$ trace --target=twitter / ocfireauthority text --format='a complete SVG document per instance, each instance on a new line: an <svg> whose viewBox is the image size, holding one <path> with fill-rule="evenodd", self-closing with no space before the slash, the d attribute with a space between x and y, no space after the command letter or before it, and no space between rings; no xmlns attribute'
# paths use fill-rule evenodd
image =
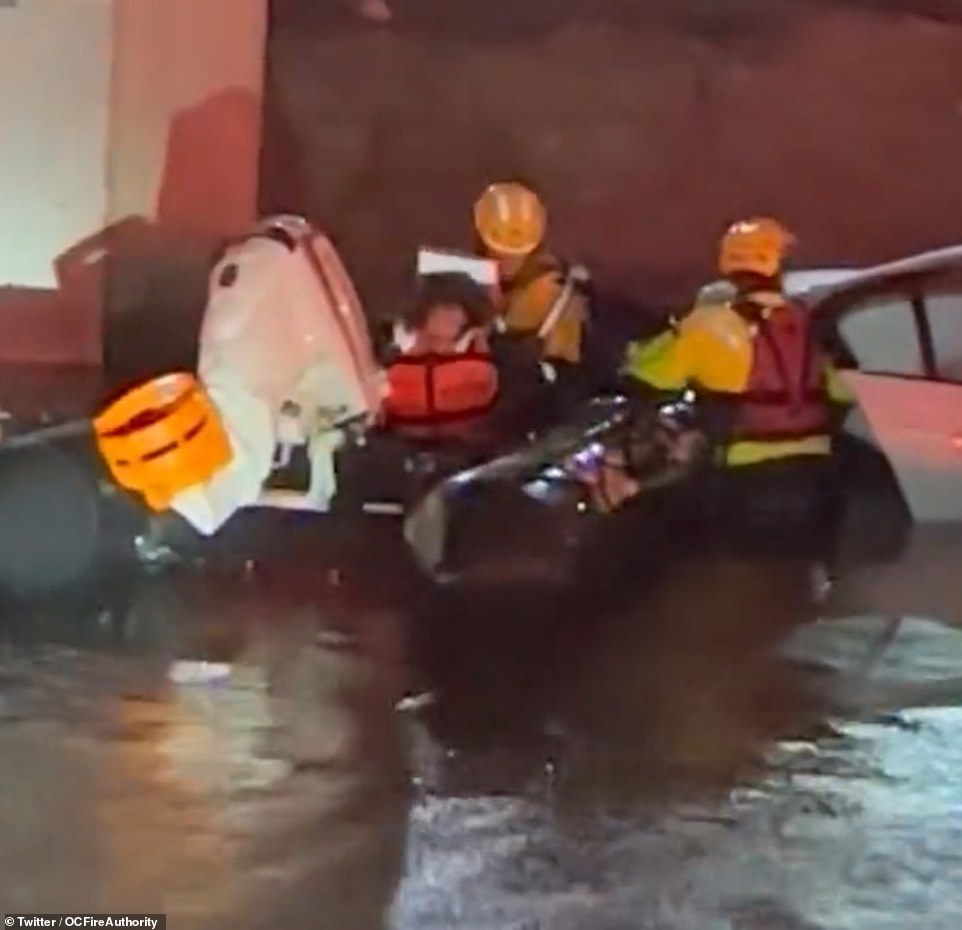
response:
<svg viewBox="0 0 962 930"><path fill-rule="evenodd" d="M19 928L39 928L145 928L145 930L166 930L166 915L151 914L6 914L4 920L4 928Z"/></svg>

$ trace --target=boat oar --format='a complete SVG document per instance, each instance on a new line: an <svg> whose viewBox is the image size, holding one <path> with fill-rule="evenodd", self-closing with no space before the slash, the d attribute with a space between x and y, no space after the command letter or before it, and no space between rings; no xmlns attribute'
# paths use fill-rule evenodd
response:
<svg viewBox="0 0 962 930"><path fill-rule="evenodd" d="M93 421L87 417L36 429L27 433L15 435L0 441L0 453L19 450L58 441L64 439L77 438L92 432L93 428Z"/></svg>
<svg viewBox="0 0 962 930"><path fill-rule="evenodd" d="M93 432L93 420L89 418L80 418L49 426L41 427L27 433L14 435L0 441L0 454L34 447L66 439L80 438ZM360 425L367 419L367 413L363 412L343 417L326 427L324 431L347 430Z"/></svg>

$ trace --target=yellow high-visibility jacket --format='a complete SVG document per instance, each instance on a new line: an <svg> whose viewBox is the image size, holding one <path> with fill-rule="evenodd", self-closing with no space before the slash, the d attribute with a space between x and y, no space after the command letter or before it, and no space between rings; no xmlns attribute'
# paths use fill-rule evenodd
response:
<svg viewBox="0 0 962 930"><path fill-rule="evenodd" d="M691 387L699 388L710 394L736 396L745 393L753 371L755 329L749 321L728 303L713 303L695 307L675 328L647 342L631 344L627 350L623 373L659 391L672 392ZM725 463L734 466L752 464L772 459L802 455L823 455L831 452L831 436L824 434L789 440L745 440L732 442L725 451ZM834 403L846 405L853 403L854 399L832 364L826 364L824 371L826 395ZM785 300L781 294L751 294L752 301L774 309Z"/></svg>
<svg viewBox="0 0 962 930"><path fill-rule="evenodd" d="M562 263L549 254L542 254L532 257L514 280L506 285L502 292L501 310L503 322L508 332L541 336L543 358L578 364L582 358L582 346L588 310L586 297L568 283L566 271Z"/></svg>

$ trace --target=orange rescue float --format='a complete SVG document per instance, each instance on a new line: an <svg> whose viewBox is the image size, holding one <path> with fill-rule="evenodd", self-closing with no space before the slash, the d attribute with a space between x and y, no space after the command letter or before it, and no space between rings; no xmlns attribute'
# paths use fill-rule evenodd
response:
<svg viewBox="0 0 962 930"><path fill-rule="evenodd" d="M166 510L176 495L187 488L203 483L230 462L232 455L230 441L208 396L195 377L187 373L178 372L155 378L129 391L112 403L94 419L94 431L98 447L114 480L126 489L140 494L154 512Z"/></svg>

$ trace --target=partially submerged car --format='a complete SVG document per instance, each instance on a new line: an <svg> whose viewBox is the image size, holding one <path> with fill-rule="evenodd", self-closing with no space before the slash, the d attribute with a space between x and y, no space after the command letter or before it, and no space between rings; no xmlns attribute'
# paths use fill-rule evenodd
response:
<svg viewBox="0 0 962 930"><path fill-rule="evenodd" d="M839 360L862 413L847 427L877 446L892 464L915 522L941 522L962 520L962 260L962 245L930 252L864 270L838 273L835 282L814 282L799 294L819 315L829 340L837 338L843 352Z"/></svg>
<svg viewBox="0 0 962 930"><path fill-rule="evenodd" d="M881 452L894 479L886 492L884 480L876 480L873 493L862 493L856 518L861 554L875 547L879 559L842 558L822 608L824 615L880 614L886 616L925 616L962 625L962 609L955 580L962 547L962 246L953 246L863 270L830 273L831 280L810 281L801 295L821 316L827 338L837 343L844 375L859 403L845 427L867 447Z"/></svg>

